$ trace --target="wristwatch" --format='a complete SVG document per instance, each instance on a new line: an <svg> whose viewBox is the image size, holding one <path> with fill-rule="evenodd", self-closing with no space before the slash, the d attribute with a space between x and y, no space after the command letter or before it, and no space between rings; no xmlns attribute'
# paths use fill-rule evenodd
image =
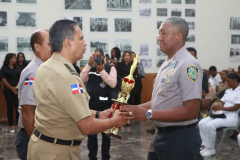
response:
<svg viewBox="0 0 240 160"><path fill-rule="evenodd" d="M149 109L146 113L146 117L148 121L152 121L150 120L152 117L152 109Z"/></svg>

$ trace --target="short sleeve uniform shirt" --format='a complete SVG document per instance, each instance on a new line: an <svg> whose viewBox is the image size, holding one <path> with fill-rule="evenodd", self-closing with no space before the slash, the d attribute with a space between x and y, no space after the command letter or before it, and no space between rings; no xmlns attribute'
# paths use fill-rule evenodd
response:
<svg viewBox="0 0 240 160"><path fill-rule="evenodd" d="M233 90L232 88L226 90L224 95L221 100L221 101L225 103L224 106L225 107L231 107L235 105L236 104L240 104L240 86L239 86ZM238 118L238 111L223 111L227 118L232 118L236 119L237 122Z"/></svg>
<svg viewBox="0 0 240 160"><path fill-rule="evenodd" d="M187 51L185 45L169 60L166 59L160 68L154 83L154 87L152 95L151 106L152 110L163 110L172 108L182 106L184 101L195 99L201 99L202 95L202 80L203 72L201 67L197 60ZM180 122L168 122L152 121L156 126L161 127L181 125L186 125L191 124L197 122L197 118L186 121Z"/></svg>
<svg viewBox="0 0 240 160"><path fill-rule="evenodd" d="M71 62L59 54L57 53L53 53L53 56L39 67L34 81L33 88L35 96L36 103L35 120L35 128L39 130L44 135L65 140L83 140L85 136L81 132L78 127L76 123L77 122L91 115L88 104L89 102L89 96L86 91L85 87L78 74L73 74L65 65L71 66L72 70L76 72Z"/></svg>
<svg viewBox="0 0 240 160"><path fill-rule="evenodd" d="M19 123L18 123L21 128L24 128L22 121L21 106L22 105L31 105L36 106L34 93L33 90L33 85L36 73L39 67L43 62L39 58L35 56L31 62L29 64L21 73L21 74L18 87L19 109L18 107L19 113Z"/></svg>

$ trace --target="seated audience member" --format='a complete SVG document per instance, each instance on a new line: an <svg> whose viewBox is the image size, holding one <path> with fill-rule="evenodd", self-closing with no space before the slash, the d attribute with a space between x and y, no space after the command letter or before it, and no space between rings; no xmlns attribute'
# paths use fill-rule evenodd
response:
<svg viewBox="0 0 240 160"><path fill-rule="evenodd" d="M213 85L216 89L216 87L219 83L220 82L222 81L220 76L217 72L217 70L215 66L211 66L209 69L209 72L211 76L210 77L210 81L209 79L210 83L213 83Z"/></svg>
<svg viewBox="0 0 240 160"><path fill-rule="evenodd" d="M228 73L228 71L227 70L223 70L220 74L221 76L222 82L219 82L218 87L217 85L216 90L217 94L218 94L222 91L228 89L228 86L226 80Z"/></svg>
<svg viewBox="0 0 240 160"><path fill-rule="evenodd" d="M215 154L216 152L214 147L215 145L216 133L216 129L220 127L234 127L237 125L238 119L238 111L240 107L240 89L239 85L240 79L235 73L232 73L227 76L227 83L230 89L227 89L224 95L221 100L218 101L220 102L215 102L212 108L213 111L222 111L225 116L225 118L213 118L209 116L209 117L202 119L199 123L200 137L201 135L202 141L202 145L205 146L203 150L200 151L200 154L204 157L208 157Z"/></svg>
<svg viewBox="0 0 240 160"><path fill-rule="evenodd" d="M209 83L208 84L209 92L204 95L206 96L202 96L202 106L200 107L201 111L201 118L204 118L208 116L208 111L211 106L214 99L216 95L216 91L214 87ZM204 72L207 76L208 80L210 76L210 75L208 71L206 70L204 70Z"/></svg>
<svg viewBox="0 0 240 160"><path fill-rule="evenodd" d="M229 68L227 69L228 73L228 74L233 73L235 72L233 68Z"/></svg>
<svg viewBox="0 0 240 160"><path fill-rule="evenodd" d="M207 94L209 90L208 88L209 84L208 86L209 81L208 83L209 76L208 78L205 72L203 72L202 88L202 96L205 96L206 92ZM190 54L197 59L198 59L197 56L197 52L195 48L189 47L187 49Z"/></svg>

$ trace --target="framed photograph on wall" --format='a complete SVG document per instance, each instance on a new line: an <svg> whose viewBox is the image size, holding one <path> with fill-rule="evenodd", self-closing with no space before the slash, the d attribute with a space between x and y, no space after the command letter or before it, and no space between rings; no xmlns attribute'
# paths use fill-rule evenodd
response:
<svg viewBox="0 0 240 160"><path fill-rule="evenodd" d="M239 63L240 61L240 46L238 47L230 47L229 50L229 62L234 63L234 62Z"/></svg>
<svg viewBox="0 0 240 160"><path fill-rule="evenodd" d="M118 47L119 48L121 52L128 51L132 51L132 39L115 39L115 47Z"/></svg>
<svg viewBox="0 0 240 160"><path fill-rule="evenodd" d="M157 2L157 4L167 4L168 2L168 0L156 0Z"/></svg>
<svg viewBox="0 0 240 160"><path fill-rule="evenodd" d="M141 44L140 43L139 48L140 57L149 57L149 44Z"/></svg>
<svg viewBox="0 0 240 160"><path fill-rule="evenodd" d="M230 30L240 30L240 17L230 17Z"/></svg>
<svg viewBox="0 0 240 160"><path fill-rule="evenodd" d="M18 28L36 28L37 26L36 12L15 12L16 26Z"/></svg>
<svg viewBox="0 0 240 160"><path fill-rule="evenodd" d="M64 16L64 19L72 20L77 22L80 29L83 31L83 17L77 16Z"/></svg>
<svg viewBox="0 0 240 160"><path fill-rule="evenodd" d="M17 52L30 53L32 53L33 52L31 47L30 44L30 37L17 37L16 40L17 45L16 43L17 47Z"/></svg>
<svg viewBox="0 0 240 160"><path fill-rule="evenodd" d="M187 37L186 42L188 42L192 43L196 42L196 35L194 34L189 33Z"/></svg>
<svg viewBox="0 0 240 160"><path fill-rule="evenodd" d="M8 44L8 37L2 36L0 36L0 53L4 53L8 52L8 47L9 49Z"/></svg>
<svg viewBox="0 0 240 160"><path fill-rule="evenodd" d="M12 2L12 0L0 0L0 3L11 4Z"/></svg>
<svg viewBox="0 0 240 160"><path fill-rule="evenodd" d="M239 47L240 43L240 33L231 33L230 36L230 45L234 45L234 46L238 45Z"/></svg>
<svg viewBox="0 0 240 160"><path fill-rule="evenodd" d="M92 0L63 0L64 5L62 6L64 6L64 10L92 10Z"/></svg>
<svg viewBox="0 0 240 160"><path fill-rule="evenodd" d="M196 28L196 26L195 21L187 21L187 23L190 31L191 30L195 30Z"/></svg>
<svg viewBox="0 0 240 160"><path fill-rule="evenodd" d="M139 4L151 4L152 2L152 0L139 0Z"/></svg>
<svg viewBox="0 0 240 160"><path fill-rule="evenodd" d="M185 9L185 17L196 17L196 13L195 9Z"/></svg>
<svg viewBox="0 0 240 160"><path fill-rule="evenodd" d="M116 18L114 19L115 27L115 32L132 32L132 19L130 18Z"/></svg>
<svg viewBox="0 0 240 160"><path fill-rule="evenodd" d="M144 69L151 69L152 67L152 59L148 58L149 59L140 59L140 63L141 63Z"/></svg>
<svg viewBox="0 0 240 160"><path fill-rule="evenodd" d="M151 7L139 7L139 16L142 17L151 17Z"/></svg>
<svg viewBox="0 0 240 160"><path fill-rule="evenodd" d="M196 0L185 0L185 4L196 4Z"/></svg>
<svg viewBox="0 0 240 160"><path fill-rule="evenodd" d="M167 17L168 13L168 9L166 8L157 8L157 16L160 17Z"/></svg>
<svg viewBox="0 0 240 160"><path fill-rule="evenodd" d="M159 20L161 21L156 21L156 24L157 28L155 29L159 30L160 27L163 21L164 20Z"/></svg>
<svg viewBox="0 0 240 160"><path fill-rule="evenodd" d="M106 3L107 11L120 11L131 12L133 8L132 6L133 6L132 0L106 0Z"/></svg>
<svg viewBox="0 0 240 160"><path fill-rule="evenodd" d="M16 3L19 4L37 4L37 0L16 0Z"/></svg>
<svg viewBox="0 0 240 160"><path fill-rule="evenodd" d="M104 54L108 54L108 39L90 39L90 52L93 53L95 49L102 49L104 53Z"/></svg>
<svg viewBox="0 0 240 160"><path fill-rule="evenodd" d="M182 10L177 8L173 8L175 9L171 9L171 16L174 17L181 17L182 15Z"/></svg>
<svg viewBox="0 0 240 160"><path fill-rule="evenodd" d="M7 27L8 27L8 23L7 19L8 17L7 16L7 12L5 11L0 11L0 28Z"/></svg>
<svg viewBox="0 0 240 160"><path fill-rule="evenodd" d="M90 32L98 32L105 33L103 32L107 33L108 31L108 18L90 18Z"/></svg>
<svg viewBox="0 0 240 160"><path fill-rule="evenodd" d="M157 58L156 63L157 68L160 68L163 63L164 63L165 59L158 59Z"/></svg>
<svg viewBox="0 0 240 160"><path fill-rule="evenodd" d="M182 4L182 0L171 0L171 4Z"/></svg>

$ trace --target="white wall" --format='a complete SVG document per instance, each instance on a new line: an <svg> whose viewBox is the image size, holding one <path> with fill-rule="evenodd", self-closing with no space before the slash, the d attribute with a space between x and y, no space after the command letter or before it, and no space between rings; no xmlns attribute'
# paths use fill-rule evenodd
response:
<svg viewBox="0 0 240 160"><path fill-rule="evenodd" d="M156 7L168 7L168 16L170 16L171 8L182 8L182 17L185 18L185 8L196 8L196 18L186 18L186 20L196 20L196 31L191 33L196 33L196 43L191 44L187 44L187 46L192 46L197 49L199 61L203 69L208 69L211 65L215 65L219 71L231 67L237 69L238 63L229 63L229 34L233 32L229 30L229 22L230 16L240 17L240 0L197 0L196 5L185 5L185 0L182 0L184 4L178 5L171 5L171 0L168 0L168 5L160 5L156 4L156 0L152 0L152 4L148 5L138 4L139 0L133 0L133 12L106 12L106 0L92 0L93 11L63 11L63 0L38 0L38 5L22 5L16 4L16 0L12 0L12 4L6 4L0 3L0 11L8 11L8 28L0 28L0 36L9 36L9 52L17 53L16 46L16 36L30 36L35 29L17 29L15 26L15 11L32 12L37 12L37 29L49 28L56 20L63 19L63 15L83 16L83 31L87 44L88 42L87 52L84 56L84 59L88 59L90 55L90 49L89 40L93 38L108 38L109 40L108 50L110 51L114 46L114 39L119 39L123 38L128 39L132 39L133 49L137 54L139 51L139 44L149 43L150 49L150 58L153 60L152 69L146 69L146 73L154 73L158 71L156 65L157 61L156 50L157 47L156 42L156 38L158 35L158 31L156 28L156 21L165 19L156 17ZM90 17L108 17L109 25L109 33L90 33L89 29ZM127 18L133 18L132 26L133 28L133 33L114 33L114 17ZM152 18L140 18L138 10L139 6L152 6ZM0 67L5 57L5 53L0 53ZM33 58L33 54L27 52L26 57L29 60Z"/></svg>

